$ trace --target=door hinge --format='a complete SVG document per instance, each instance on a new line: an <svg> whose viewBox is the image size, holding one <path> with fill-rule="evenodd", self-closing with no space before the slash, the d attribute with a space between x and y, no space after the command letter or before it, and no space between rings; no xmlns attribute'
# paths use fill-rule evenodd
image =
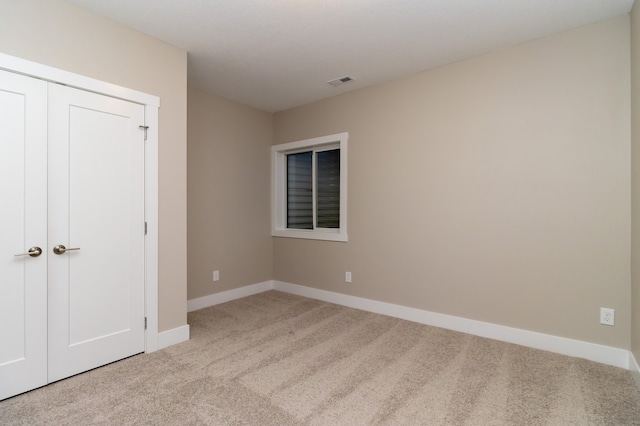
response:
<svg viewBox="0 0 640 426"><path fill-rule="evenodd" d="M147 317L145 317L144 320L144 329L147 330Z"/></svg>
<svg viewBox="0 0 640 426"><path fill-rule="evenodd" d="M147 223L145 220L144 225L144 235L147 235Z"/></svg>
<svg viewBox="0 0 640 426"><path fill-rule="evenodd" d="M144 131L144 140L147 140L147 131L149 128L149 126L140 125L139 128L143 129Z"/></svg>

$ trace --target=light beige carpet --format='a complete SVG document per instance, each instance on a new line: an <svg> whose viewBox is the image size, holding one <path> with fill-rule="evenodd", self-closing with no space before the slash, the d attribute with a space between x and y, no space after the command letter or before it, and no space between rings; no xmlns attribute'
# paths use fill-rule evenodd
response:
<svg viewBox="0 0 640 426"><path fill-rule="evenodd" d="M149 355L139 355L0 402L0 425L122 425L137 424L160 425L640 425L640 395L628 371L613 367L405 321L278 292L271 291L188 314L192 340Z"/></svg>

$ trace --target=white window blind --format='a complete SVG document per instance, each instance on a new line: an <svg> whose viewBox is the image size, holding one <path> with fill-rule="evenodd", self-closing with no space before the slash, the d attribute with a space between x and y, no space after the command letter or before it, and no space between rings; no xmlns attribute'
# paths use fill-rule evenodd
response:
<svg viewBox="0 0 640 426"><path fill-rule="evenodd" d="M313 153L312 151L287 155L287 228L298 229L313 229L313 161Z"/></svg>

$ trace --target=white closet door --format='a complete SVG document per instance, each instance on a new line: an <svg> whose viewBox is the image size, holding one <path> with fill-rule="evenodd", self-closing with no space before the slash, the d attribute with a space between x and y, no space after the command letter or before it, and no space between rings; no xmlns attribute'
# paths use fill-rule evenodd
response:
<svg viewBox="0 0 640 426"><path fill-rule="evenodd" d="M47 226L47 121L47 84L42 81L7 72L0 71L0 400L47 383L47 253ZM28 255L14 256L26 253L33 247L39 247L44 252L36 258Z"/></svg>
<svg viewBox="0 0 640 426"><path fill-rule="evenodd" d="M47 250L49 257L49 344L48 373L50 382L144 351L144 131L138 127L144 124L144 109L141 105L55 84L49 84L49 237ZM57 245L65 245L67 252L54 254Z"/></svg>

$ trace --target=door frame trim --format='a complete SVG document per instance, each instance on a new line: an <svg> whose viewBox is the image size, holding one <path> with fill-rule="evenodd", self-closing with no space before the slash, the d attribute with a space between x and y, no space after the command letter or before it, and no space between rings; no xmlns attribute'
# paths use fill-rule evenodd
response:
<svg viewBox="0 0 640 426"><path fill-rule="evenodd" d="M0 69L55 83L59 83L79 89L140 104L145 107L145 127L149 125L145 150L145 220L147 224L147 234L145 240L145 313L147 320L147 328L145 332L145 352L149 353L158 350L158 221L158 112L161 103L159 97L52 67L23 59L0 53Z"/></svg>

